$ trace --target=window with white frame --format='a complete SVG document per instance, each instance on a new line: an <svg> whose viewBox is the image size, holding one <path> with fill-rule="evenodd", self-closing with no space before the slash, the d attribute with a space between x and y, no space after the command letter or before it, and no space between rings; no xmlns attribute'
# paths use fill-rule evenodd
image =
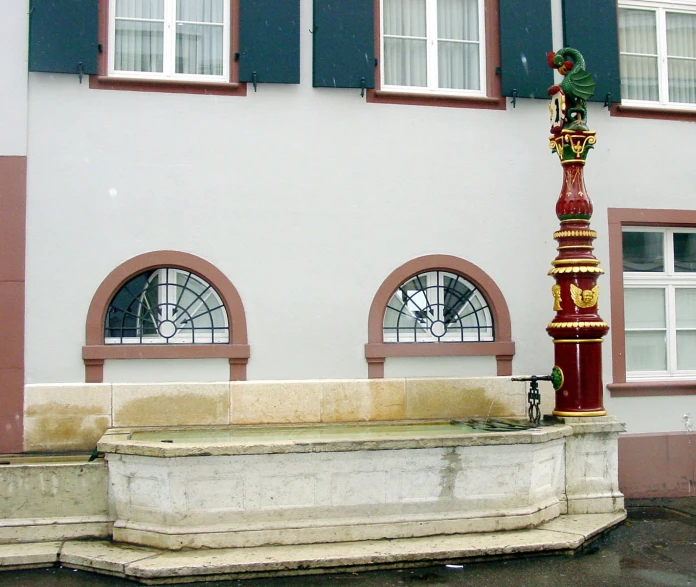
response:
<svg viewBox="0 0 696 587"><path fill-rule="evenodd" d="M228 81L229 76L230 32L230 0L109 0L109 76L150 79L168 79L186 81Z"/></svg>
<svg viewBox="0 0 696 587"><path fill-rule="evenodd" d="M693 378L696 374L696 229L675 228L625 227L623 233L624 294L626 370L628 379L648 379L688 377Z"/></svg>
<svg viewBox="0 0 696 587"><path fill-rule="evenodd" d="M482 342L494 340L493 323L491 312L487 300L476 286L462 276L445 271L436 270L419 273L399 286L392 296L385 312L383 330L385 342Z"/></svg>
<svg viewBox="0 0 696 587"><path fill-rule="evenodd" d="M626 0L619 3L619 36L622 103L629 105L669 106L696 110L696 0L674 0L670 1L642 0Z"/></svg>
<svg viewBox="0 0 696 587"><path fill-rule="evenodd" d="M110 344L229 343L229 328L227 312L218 292L206 281L189 271L173 268L160 268L143 272L126 282L114 295L108 307L105 319L105 343Z"/></svg>
<svg viewBox="0 0 696 587"><path fill-rule="evenodd" d="M485 17L483 0L381 0L381 71L382 89L478 96L485 95Z"/></svg>

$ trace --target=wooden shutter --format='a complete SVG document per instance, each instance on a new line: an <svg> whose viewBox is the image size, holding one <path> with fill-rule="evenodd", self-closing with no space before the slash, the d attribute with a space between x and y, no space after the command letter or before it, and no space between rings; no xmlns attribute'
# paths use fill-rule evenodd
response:
<svg viewBox="0 0 696 587"><path fill-rule="evenodd" d="M29 71L41 72L97 74L98 35L98 0L31 0L30 9L29 53Z"/></svg>
<svg viewBox="0 0 696 587"><path fill-rule="evenodd" d="M609 102L621 102L620 87L617 0L563 0L563 12L564 42L566 46L577 49L585 58L587 71L594 74L597 83L594 96L591 101L605 102L610 95Z"/></svg>
<svg viewBox="0 0 696 587"><path fill-rule="evenodd" d="M375 69L374 2L380 0L314 0L313 20L313 87L361 88L374 88Z"/></svg>
<svg viewBox="0 0 696 587"><path fill-rule="evenodd" d="M300 0L240 0L239 45L239 81L263 83L281 83L296 84L300 82L300 55L299 51L300 35Z"/></svg>
<svg viewBox="0 0 696 587"><path fill-rule="evenodd" d="M547 98L547 90L553 83L553 70L548 66L546 54L558 48L553 48L552 35L551 4L550 0L500 0L501 75L502 96L517 96L523 98Z"/></svg>

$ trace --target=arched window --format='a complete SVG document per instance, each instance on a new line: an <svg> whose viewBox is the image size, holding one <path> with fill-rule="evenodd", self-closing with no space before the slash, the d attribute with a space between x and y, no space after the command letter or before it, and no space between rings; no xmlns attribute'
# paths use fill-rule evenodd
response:
<svg viewBox="0 0 696 587"><path fill-rule="evenodd" d="M230 380L246 380L246 366L250 355L243 304L237 291L225 275L210 263L193 255L174 251L159 251L141 255L127 261L110 273L98 288L88 310L86 329L86 344L83 348L86 382L103 382L104 360L109 359L169 359L226 358L230 362Z"/></svg>
<svg viewBox="0 0 696 587"><path fill-rule="evenodd" d="M419 273L400 285L393 294L386 308L383 326L384 342L481 342L494 340L493 320L487 300L478 288L468 280L460 275L451 272L438 270Z"/></svg>
<svg viewBox="0 0 696 587"><path fill-rule="evenodd" d="M368 342L365 349L369 378L384 378L384 364L387 357L478 356L496 356L497 375L509 375L513 372L511 363L514 353L514 344L511 339L511 326L508 308L501 291L492 279L476 265L457 257L445 255L429 255L409 261L391 273L379 289L371 306L368 324Z"/></svg>
<svg viewBox="0 0 696 587"><path fill-rule="evenodd" d="M133 277L116 292L109 305L105 319L105 344L158 344L185 343L192 344L229 343L229 329L226 309L216 289L200 277L189 271L169 267L147 270Z"/></svg>

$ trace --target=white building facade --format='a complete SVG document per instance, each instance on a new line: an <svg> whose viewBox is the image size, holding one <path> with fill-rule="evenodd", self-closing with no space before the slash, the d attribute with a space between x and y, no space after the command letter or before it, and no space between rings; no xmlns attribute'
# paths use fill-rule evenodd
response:
<svg viewBox="0 0 696 587"><path fill-rule="evenodd" d="M24 452L32 393L79 394L80 386L121 383L547 375L553 366L553 343L544 329L553 315L549 267L556 254L554 209L562 171L548 147L547 89L554 81L543 52L567 45L580 49L598 82L595 102L588 104L590 128L598 133L584 176L594 204L595 253L607 273L600 278L600 314L613 328L602 345L606 411L626 422L628 433L621 445L627 495L684 495L694 491L691 421L696 418L696 193L691 149L696 133L696 1L591 1L581 11L559 0L355 1L349 9L329 0L255 1L81 0L64 9L36 0L1 3L2 58L0 158L2 206L2 316L7 328L3 343L0 453ZM646 458L658 478L636 480Z"/></svg>

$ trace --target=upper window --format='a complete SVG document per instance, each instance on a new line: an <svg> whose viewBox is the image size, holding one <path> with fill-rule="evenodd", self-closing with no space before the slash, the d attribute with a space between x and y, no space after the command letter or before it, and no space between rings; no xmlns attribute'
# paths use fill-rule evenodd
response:
<svg viewBox="0 0 696 587"><path fill-rule="evenodd" d="M138 78L220 82L229 80L230 30L230 6L227 0L110 0L109 9L109 71L110 76Z"/></svg>
<svg viewBox="0 0 696 587"><path fill-rule="evenodd" d="M619 24L621 83L623 103L627 105L646 106L669 106L696 110L696 2L692 0L675 0L671 2L658 2L654 0L621 1L619 12Z"/></svg>
<svg viewBox="0 0 696 587"><path fill-rule="evenodd" d="M623 234L624 306L626 352L626 371L628 378L696 377L696 229L675 228L625 227Z"/></svg>
<svg viewBox="0 0 696 587"><path fill-rule="evenodd" d="M384 342L474 342L493 341L493 322L488 303L483 295L471 282L456 274L444 271L428 271L414 276L397 288L387 306L384 317Z"/></svg>
<svg viewBox="0 0 696 587"><path fill-rule="evenodd" d="M486 95L485 63L486 49L485 39L484 0L381 0L381 71L382 89L403 91L434 92L447 94L481 96Z"/></svg>
<svg viewBox="0 0 696 587"><path fill-rule="evenodd" d="M219 295L211 285L191 272L172 268L161 268L143 272L126 282L111 299L105 318L105 344L229 343L229 328L226 309Z"/></svg>

